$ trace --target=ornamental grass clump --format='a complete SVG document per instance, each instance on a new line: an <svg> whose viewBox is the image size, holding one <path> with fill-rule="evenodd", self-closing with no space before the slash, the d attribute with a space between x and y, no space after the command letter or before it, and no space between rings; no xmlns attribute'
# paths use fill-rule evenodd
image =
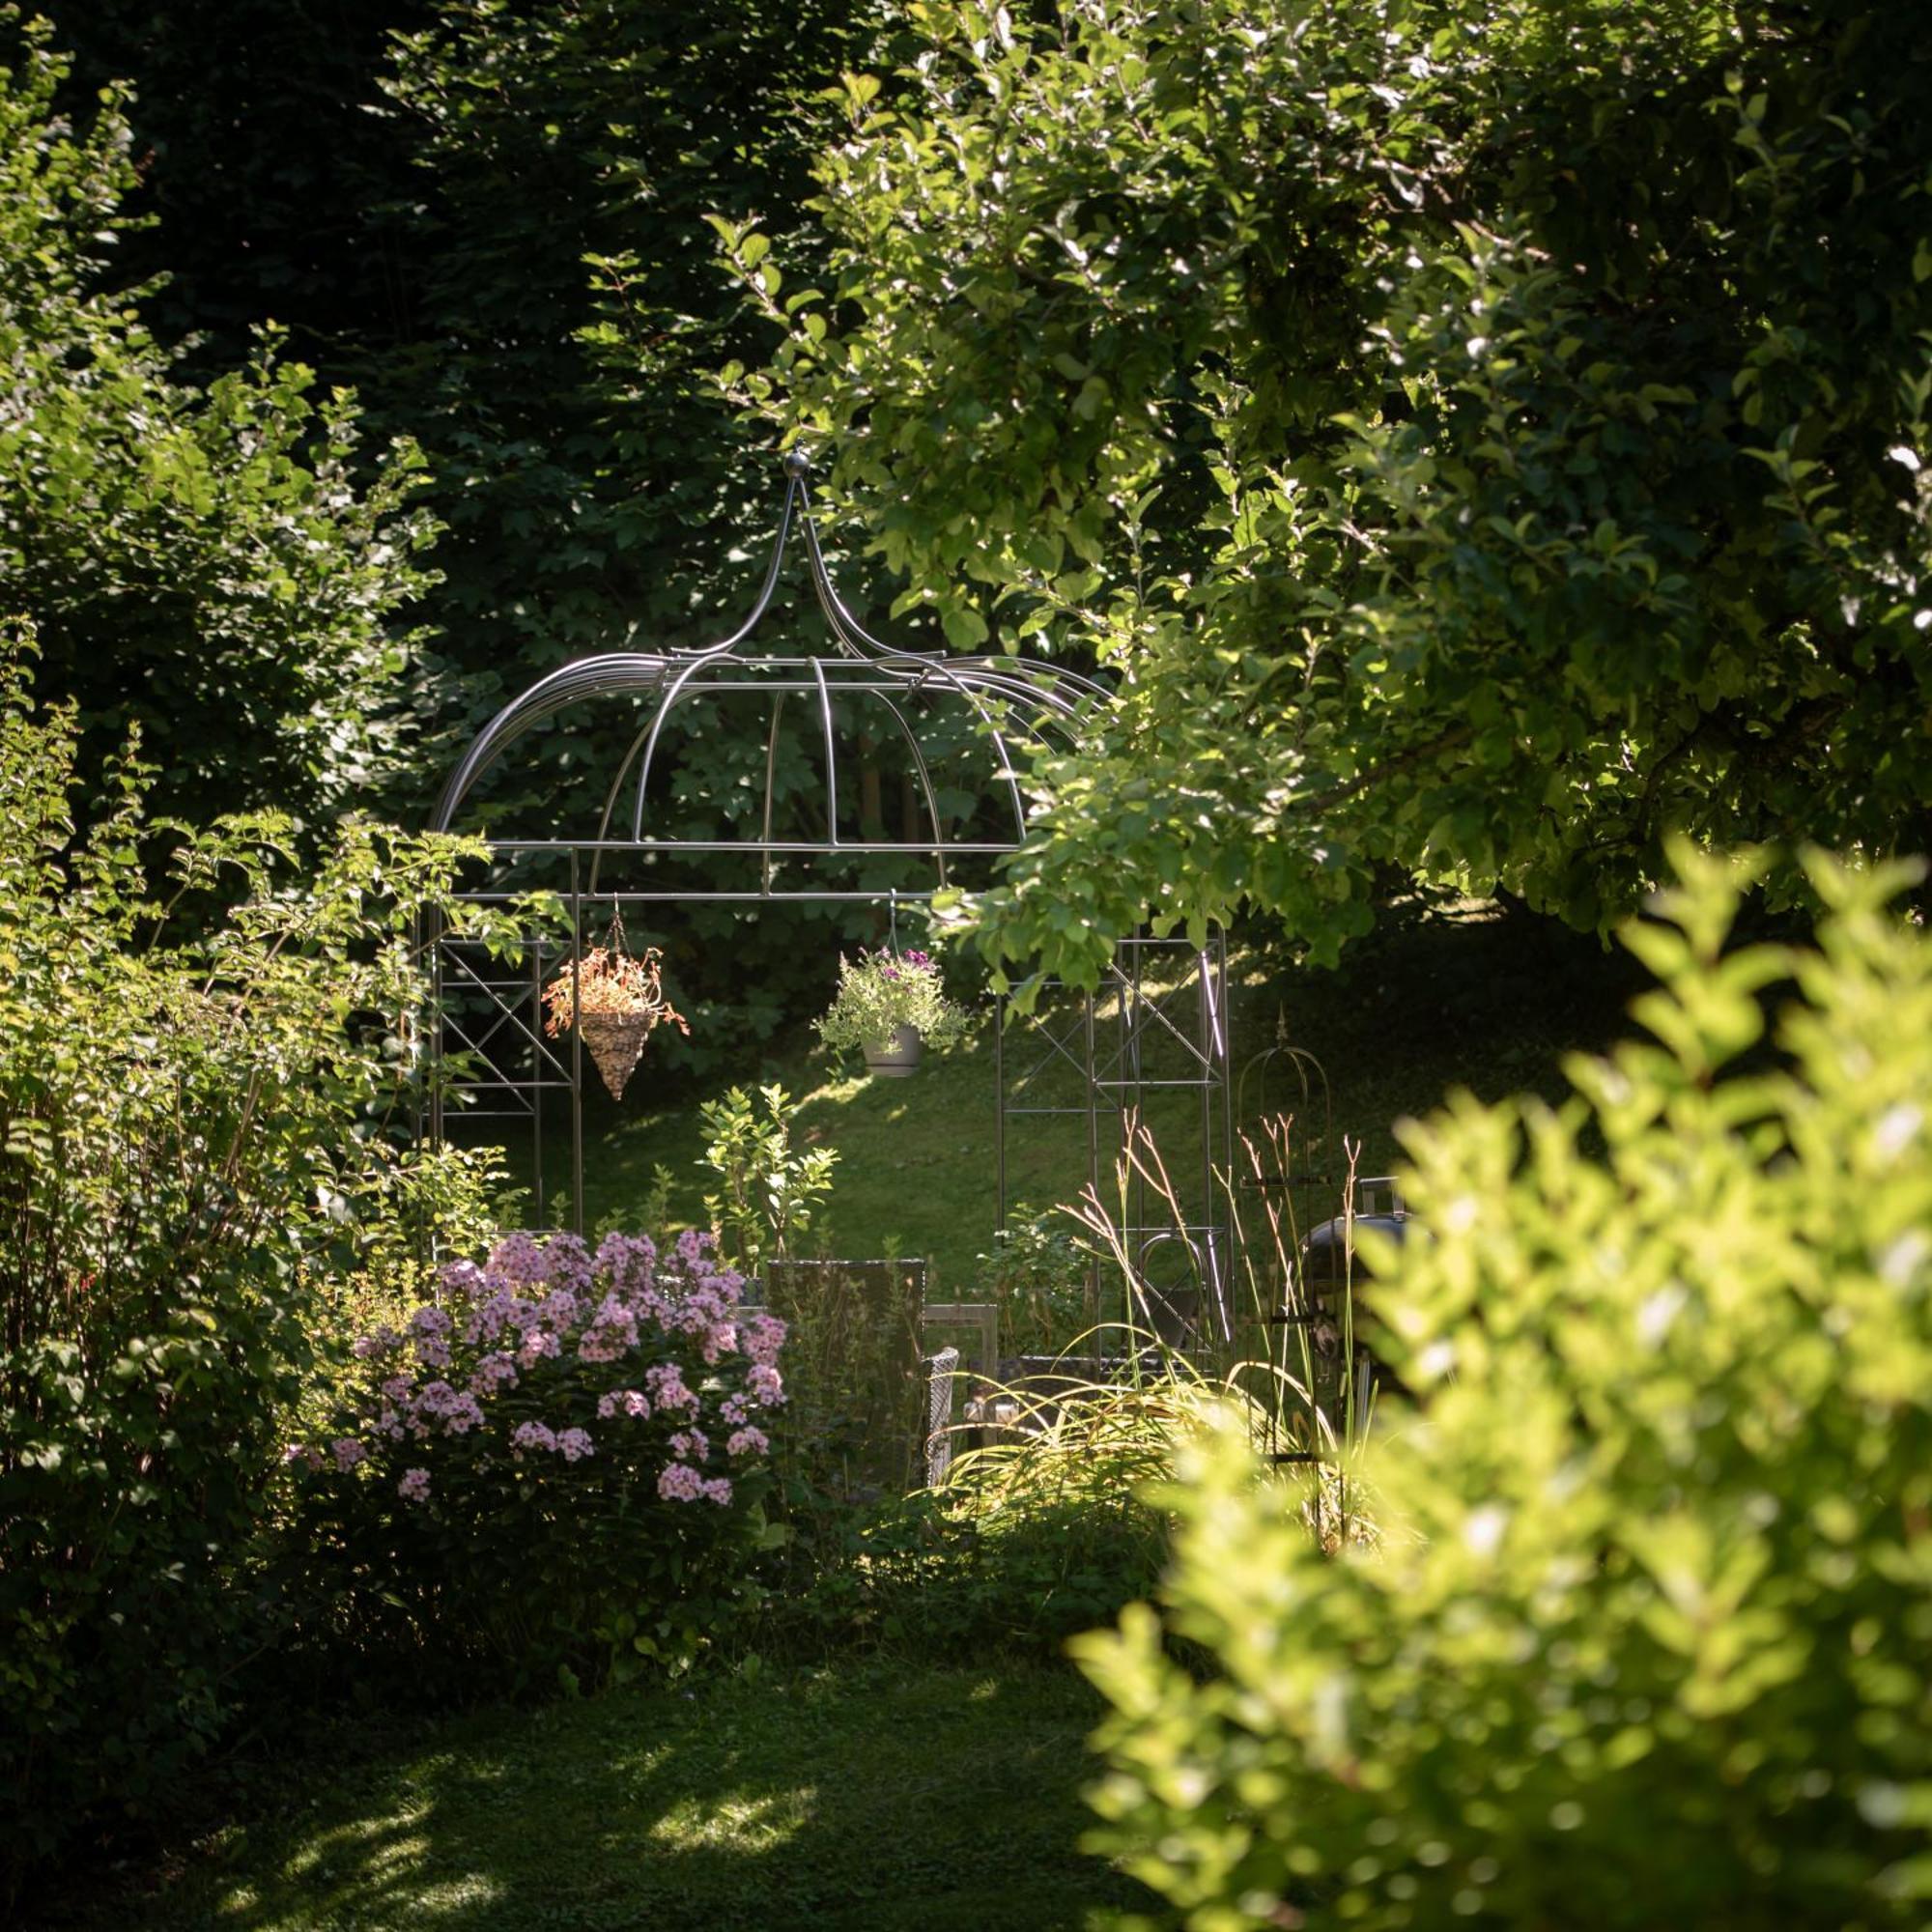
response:
<svg viewBox="0 0 1932 1932"><path fill-rule="evenodd" d="M462 1260L440 1270L438 1299L354 1340L360 1375L333 1429L286 1452L300 1490L297 1521L349 1560L334 1613L353 1639L440 1659L491 1656L529 1674L623 1678L646 1661L684 1662L751 1588L744 1566L762 1539L771 1412L786 1399L779 1359L786 1328L774 1315L741 1305L742 1276L720 1264L711 1236L689 1232L662 1250L648 1236L610 1234L593 1253L577 1236L508 1235L481 1264Z"/></svg>
<svg viewBox="0 0 1932 1932"><path fill-rule="evenodd" d="M924 1044L942 1048L954 1043L967 1034L971 1022L964 1009L945 996L939 964L923 951L909 950L903 952L862 952L856 963L840 955L838 986L831 1007L816 1024L822 1041L836 1051L858 1049L877 1054L891 1050L900 1028L913 1029Z"/></svg>

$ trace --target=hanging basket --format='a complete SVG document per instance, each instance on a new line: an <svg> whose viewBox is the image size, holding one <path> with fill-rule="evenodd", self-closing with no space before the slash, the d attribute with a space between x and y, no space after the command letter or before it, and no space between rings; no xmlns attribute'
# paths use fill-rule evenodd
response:
<svg viewBox="0 0 1932 1932"><path fill-rule="evenodd" d="M688 1035L689 1026L670 1005L662 989L660 954L654 947L634 957L626 952L621 919L613 916L608 946L592 949L545 987L546 1033L554 1037L575 1024L611 1098L619 1100L656 1025L668 1019Z"/></svg>
<svg viewBox="0 0 1932 1932"><path fill-rule="evenodd" d="M585 1011L580 1027L585 1047L613 1101L620 1099L657 1020L649 1013Z"/></svg>

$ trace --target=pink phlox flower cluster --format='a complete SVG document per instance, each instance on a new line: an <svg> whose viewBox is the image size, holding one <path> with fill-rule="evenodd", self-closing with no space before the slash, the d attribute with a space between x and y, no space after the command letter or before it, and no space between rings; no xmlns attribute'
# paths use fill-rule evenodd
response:
<svg viewBox="0 0 1932 1932"><path fill-rule="evenodd" d="M639 1339L637 1318L614 1293L605 1297L580 1341L578 1354L586 1362L611 1362L636 1347Z"/></svg>
<svg viewBox="0 0 1932 1932"><path fill-rule="evenodd" d="M478 1358L469 1382L469 1391L480 1400L486 1400L500 1387L515 1387L520 1378L516 1363L509 1354L495 1350Z"/></svg>
<svg viewBox="0 0 1932 1932"><path fill-rule="evenodd" d="M530 1234L516 1231L499 1240L489 1256L486 1273L496 1282L522 1285L545 1283L549 1280L549 1269L543 1248Z"/></svg>
<svg viewBox="0 0 1932 1932"><path fill-rule="evenodd" d="M519 1365L527 1369L543 1358L558 1356L561 1352L561 1341L556 1333L547 1329L532 1329L526 1333L517 1355Z"/></svg>
<svg viewBox="0 0 1932 1932"><path fill-rule="evenodd" d="M545 1244L544 1255L548 1280L555 1287L566 1292L581 1293L591 1286L594 1265L590 1251L580 1236L565 1233L553 1236Z"/></svg>
<svg viewBox="0 0 1932 1932"><path fill-rule="evenodd" d="M707 1500L720 1505L729 1504L732 1494L732 1484L726 1477L704 1479L694 1466L681 1461L667 1465L660 1473L657 1486L660 1496L667 1500L677 1501Z"/></svg>
<svg viewBox="0 0 1932 1932"><path fill-rule="evenodd" d="M465 1259L444 1264L439 1271L438 1279L451 1302L471 1303L488 1285L484 1270L472 1261Z"/></svg>
<svg viewBox="0 0 1932 1932"><path fill-rule="evenodd" d="M672 1459L658 1475L659 1493L670 1500L729 1502L733 1483L703 1472L717 1443L735 1459L766 1454L771 1441L753 1414L785 1400L779 1361L786 1325L764 1310L743 1307L744 1276L722 1264L712 1235L692 1230L662 1250L646 1236L611 1235L592 1253L576 1236L513 1234L498 1241L484 1266L456 1262L440 1271L440 1304L415 1309L400 1329L383 1326L356 1340L355 1352L381 1380L379 1412L362 1437L342 1437L327 1445L337 1471L353 1471L384 1438L399 1443L486 1431L492 1400L550 1360L565 1371L559 1391L575 1381L575 1364L619 1363L643 1347L646 1330L668 1337L670 1359L641 1367L640 1386L565 1394L566 1411L554 1425L526 1420L510 1429L510 1445L517 1455L554 1454L571 1464L600 1455L612 1441L570 1423L570 1406L592 1403L598 1419L667 1419ZM413 1503L429 1495L429 1470L404 1473L397 1492ZM708 1373L730 1359L726 1389L696 1390L699 1358ZM311 1468L327 1465L322 1451L296 1446L289 1458ZM713 1412L723 1419L710 1435L695 1425Z"/></svg>
<svg viewBox="0 0 1932 1932"><path fill-rule="evenodd" d="M440 1421L446 1435L461 1435L482 1425L485 1419L477 1397L471 1392L458 1392L446 1381L439 1380L426 1385L416 1398L414 1411L416 1417Z"/></svg>
<svg viewBox="0 0 1932 1932"><path fill-rule="evenodd" d="M657 1488L660 1497L673 1501L695 1501L702 1494L704 1483L697 1470L687 1463L674 1462L666 1465L658 1477Z"/></svg>
<svg viewBox="0 0 1932 1932"><path fill-rule="evenodd" d="M694 1418L700 1408L699 1397L685 1384L681 1368L676 1363L654 1365L646 1371L645 1380L652 1399L659 1409L683 1408Z"/></svg>
<svg viewBox="0 0 1932 1932"><path fill-rule="evenodd" d="M761 1310L741 1323L739 1341L746 1354L755 1365L774 1368L787 1334L787 1328L783 1320Z"/></svg>
<svg viewBox="0 0 1932 1932"><path fill-rule="evenodd" d="M462 1333L466 1344L493 1344L511 1321L511 1309L525 1306L509 1288L497 1288L482 1298L470 1304L463 1325Z"/></svg>
<svg viewBox="0 0 1932 1932"><path fill-rule="evenodd" d="M441 1309L431 1304L416 1309L412 1316L410 1324L418 1362L426 1368L444 1369L450 1366L451 1356L449 1338L452 1327L450 1317Z"/></svg>
<svg viewBox="0 0 1932 1932"><path fill-rule="evenodd" d="M290 1465L300 1464L314 1471L322 1469L325 1460L320 1452L311 1446L292 1443L286 1446L283 1455L284 1463Z"/></svg>
<svg viewBox="0 0 1932 1932"><path fill-rule="evenodd" d="M657 1259L657 1245L647 1236L613 1233L604 1237L596 1253L595 1271L609 1280L614 1293L633 1304L652 1288Z"/></svg>
<svg viewBox="0 0 1932 1932"><path fill-rule="evenodd" d="M543 1322L554 1330L560 1332L567 1330L577 1322L580 1310L578 1294L570 1288L555 1288L539 1304L539 1316Z"/></svg>

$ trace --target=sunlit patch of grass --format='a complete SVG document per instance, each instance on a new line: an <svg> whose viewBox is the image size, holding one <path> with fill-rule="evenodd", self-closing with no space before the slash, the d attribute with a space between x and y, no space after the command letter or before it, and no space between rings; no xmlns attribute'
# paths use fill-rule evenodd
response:
<svg viewBox="0 0 1932 1932"><path fill-rule="evenodd" d="M1078 1848L1089 1819L1078 1794L1092 1768L1083 1744L1101 1707L1070 1667L1013 1664L995 1674L852 1660L834 1667L706 1679L689 1690L638 1689L537 1711L483 1711L429 1728L415 1747L342 1769L289 1769L290 1808L254 1819L148 1890L101 1897L67 1924L176 1932L220 1924L244 1932L384 1932L446 1921L475 1932L555 1925L582 1932L673 1920L801 1932L895 1932L913 1923L933 1932L978 1932L990 1897L1033 1932L1077 1932L1102 1908L1147 1906L1140 1887Z"/></svg>

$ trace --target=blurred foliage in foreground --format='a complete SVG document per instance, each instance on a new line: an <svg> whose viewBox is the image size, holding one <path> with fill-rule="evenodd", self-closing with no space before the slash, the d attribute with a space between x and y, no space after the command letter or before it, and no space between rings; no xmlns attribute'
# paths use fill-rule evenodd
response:
<svg viewBox="0 0 1932 1932"><path fill-rule="evenodd" d="M1459 1103L1409 1134L1414 1237L1380 1293L1417 1409L1366 1454L1386 1533L1379 1553L1322 1556L1250 1463L1238 1435L1181 1454L1178 1559L1159 1599L1077 1648L1115 1708L1101 1733L1103 1841L1179 1909L1192 1932L1288 1924L1423 1927L1917 1926L1932 1889L1932 942L1886 910L1908 873L1809 867L1828 911L1813 950L1725 946L1743 885L1738 873L1678 854L1683 881L1627 939L1662 982L1636 1009L1655 1039L1577 1064L1567 1105ZM1795 981L1768 1054L1759 995ZM1163 1653L1177 1635L1212 1657L1204 1678Z"/></svg>

